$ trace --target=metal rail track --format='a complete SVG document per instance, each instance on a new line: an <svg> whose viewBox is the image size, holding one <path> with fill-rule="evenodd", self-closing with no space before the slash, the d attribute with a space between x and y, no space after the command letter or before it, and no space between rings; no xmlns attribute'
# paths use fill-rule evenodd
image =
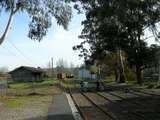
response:
<svg viewBox="0 0 160 120"><path fill-rule="evenodd" d="M147 95L156 96L160 97L160 95L152 93L144 92L146 91L141 91L137 89L132 88L128 88L132 91L139 92ZM114 89L112 88L116 86L108 85L104 84L103 87L109 89L107 88L112 89ZM140 96L141 96L141 95L134 93L133 94ZM118 89L118 88L117 87L117 89ZM122 89L122 88L121 87L121 89ZM132 93L132 92L131 91L131 93Z"/></svg>
<svg viewBox="0 0 160 120"><path fill-rule="evenodd" d="M82 95L93 105L102 112L106 115L111 119L114 120L118 120L118 119L114 117L107 112L96 104L96 103L91 100L88 96L81 92Z"/></svg>
<svg viewBox="0 0 160 120"><path fill-rule="evenodd" d="M138 92L148 95L155 96L155 94L150 94L145 92L139 91L141 90L136 90L132 88L129 89L132 90L128 92L128 93L139 96L140 97L145 97L139 94L134 93L134 92ZM127 103L134 105L136 105L144 107L145 106L140 103L135 102L133 101L131 102L127 101ZM134 114L138 117L143 120L145 119L144 115L138 113L132 112L132 114ZM123 97L109 92L107 93L113 96L117 97L123 100L125 100L127 99ZM111 102L113 102L107 98L106 97L102 95L97 93L98 95ZM108 85L107 86L107 87L111 88L112 90L114 86ZM104 87L106 87L106 86L105 84Z"/></svg>
<svg viewBox="0 0 160 120"><path fill-rule="evenodd" d="M74 103L80 114L82 118L82 119L87 120L89 120L85 118L85 114L84 114L82 109L79 107L74 98L72 94L73 94L70 88L68 86L67 88L63 86L60 87L62 87L64 91L69 93ZM108 113L96 104L85 95L81 92L80 93L83 97L87 99L87 101L89 101L93 106L93 107L98 108L96 109L100 111L112 120L119 120L115 118Z"/></svg>
<svg viewBox="0 0 160 120"><path fill-rule="evenodd" d="M69 93L75 105L81 116L83 120L85 120L85 116L82 111L78 106L73 96L72 95L71 89L69 87L68 89Z"/></svg>
<svg viewBox="0 0 160 120"><path fill-rule="evenodd" d="M111 119L113 120L117 120L117 119L113 117L101 108L91 100L85 95L81 92L80 94L84 96L91 104L99 110L106 115ZM72 93L70 89L69 90L71 97L72 98L75 105L80 113L80 114L84 120L86 120L85 117L85 116L82 111L77 104L73 96L72 97Z"/></svg>
<svg viewBox="0 0 160 120"><path fill-rule="evenodd" d="M97 94L99 96L112 103L119 106L121 110L122 109L123 111L124 107L123 106L115 102L114 102L106 97L98 93L94 93ZM140 114L133 112L131 112L131 114L136 115L139 119L144 120L144 117ZM116 95L114 95L112 96L119 97L121 99L125 99L121 97ZM129 102L128 102L129 104L131 103ZM112 95L111 93L110 95Z"/></svg>
<svg viewBox="0 0 160 120"><path fill-rule="evenodd" d="M99 106L88 97L88 96L81 92L81 96L82 95L96 108L109 117L110 119L115 120L119 120L107 112L102 108ZM70 88L65 88L64 87L65 91L69 91L69 93L73 101L81 116L84 120L86 120L85 117L85 115L81 109L76 102L73 96L72 97L72 92ZM139 92L147 95L156 96L160 96L160 95L152 94L153 93L148 93L138 90L137 90L130 88L131 92L127 92L134 95L140 96L140 97L144 95L137 94L133 92ZM108 101L121 107L121 109L124 109L124 106L120 105L115 102L114 102L106 97L98 93L94 93ZM141 113L131 112L131 114L135 115L137 117L141 120L145 120L145 119L144 115L140 114ZM119 98L123 100L125 100L127 99L123 97L115 94L109 93L111 95ZM140 104L143 108L143 105L139 103L135 102L131 102L127 101L128 104L137 105L138 107ZM108 86L107 89L108 87L112 88L115 86ZM104 84L104 88L106 88L106 87Z"/></svg>
<svg viewBox="0 0 160 120"><path fill-rule="evenodd" d="M100 111L107 116L112 120L119 120L115 118L101 108L91 100L85 95L81 92L80 94L85 98L88 100L86 101L88 101L96 108ZM81 109L76 102L72 94L72 93L71 89L67 89L69 90L69 93L73 101L81 116L84 120L86 120L88 119L85 119L85 115Z"/></svg>
<svg viewBox="0 0 160 120"><path fill-rule="evenodd" d="M133 91L142 93L148 95L156 97L160 97L160 95L152 93L150 93L143 91L137 90L133 90Z"/></svg>

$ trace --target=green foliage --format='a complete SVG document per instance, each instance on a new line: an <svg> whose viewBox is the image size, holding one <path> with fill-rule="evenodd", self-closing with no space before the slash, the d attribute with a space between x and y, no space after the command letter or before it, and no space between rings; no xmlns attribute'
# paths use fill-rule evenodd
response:
<svg viewBox="0 0 160 120"><path fill-rule="evenodd" d="M95 66L91 66L89 71L90 71L91 74L96 74L98 72L98 68Z"/></svg>
<svg viewBox="0 0 160 120"><path fill-rule="evenodd" d="M9 84L10 88L13 89L31 89L33 86L32 87L33 84L31 82L25 83L21 83L13 82ZM57 80L44 80L46 81L35 83L34 82L34 88L43 88L51 86L56 84L60 82Z"/></svg>
<svg viewBox="0 0 160 120"><path fill-rule="evenodd" d="M155 84L150 84L146 87L149 89L151 89L155 88Z"/></svg>
<svg viewBox="0 0 160 120"><path fill-rule="evenodd" d="M125 69L127 81L135 81L136 79L136 75L134 70L127 66L127 68Z"/></svg>
<svg viewBox="0 0 160 120"><path fill-rule="evenodd" d="M157 84L156 89L160 89L160 85L158 85Z"/></svg>
<svg viewBox="0 0 160 120"><path fill-rule="evenodd" d="M105 1L89 0L80 0L86 13L86 20L82 22L84 28L80 36L84 41L79 45L74 47L75 50L80 50L82 56L86 57L86 56L94 60L100 59L104 57L108 51L110 52L114 52L119 49L125 52L127 57L128 62L133 66L137 66L136 67L137 80L140 84L142 80L141 75L143 69L146 63L150 61L150 51L147 45L146 40L149 38L145 38L145 31L150 29L150 33L154 36L155 40L159 40L159 33L157 23L160 23L160 7L159 0L150 1L146 0L140 0L136 1L132 0L109 0ZM84 47L84 43L88 43L91 47L88 53ZM86 54L91 53L88 55Z"/></svg>
<svg viewBox="0 0 160 120"><path fill-rule="evenodd" d="M38 40L38 41L42 40L45 35L47 34L48 30L51 27L53 16L57 22L58 25L61 25L65 28L63 29L67 29L69 21L71 20L72 14L71 6L67 3L69 3L69 0L68 1L66 0L1 0L0 3L0 12L3 10L10 13L11 14L11 18L18 12L23 12L27 13L30 18L29 28L29 32L28 37L32 39L33 40ZM4 37L6 34L5 32L9 30L9 27L4 33L2 36L1 41L2 43L4 38ZM10 24L10 20L8 23Z"/></svg>
<svg viewBox="0 0 160 120"><path fill-rule="evenodd" d="M30 105L31 103L34 104L32 103L39 104L44 104L45 100L47 102L51 101L51 97L49 96L24 96L22 97L17 97L9 99L8 98L5 102L4 100L4 106L8 108L15 108L24 107Z"/></svg>

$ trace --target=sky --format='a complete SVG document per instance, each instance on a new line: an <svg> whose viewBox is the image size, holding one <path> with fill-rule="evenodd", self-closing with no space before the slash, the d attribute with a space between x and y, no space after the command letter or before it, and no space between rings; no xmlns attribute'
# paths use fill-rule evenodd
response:
<svg viewBox="0 0 160 120"><path fill-rule="evenodd" d="M28 31L28 27L29 19L25 13L19 13L15 16L11 31L9 35L2 45L0 45L0 68L2 67L6 67L10 70L12 70L17 67L22 66L43 67L47 67L48 63L51 62L51 58L53 58L53 64L55 68L56 66L56 62L60 59L62 59L68 63L69 66L72 62L75 66L83 64L83 59L80 59L78 55L79 53L78 51L76 52L72 50L72 47L81 43L83 40L79 39L78 36L83 28L84 27L80 24L85 18L84 14L78 15L76 11L73 11L73 16L68 29L67 31L63 29L63 27L57 25L55 20L53 18L53 23L52 28L49 29L48 33L41 42L31 40L27 37ZM3 33L6 23L8 19L8 14L4 13L0 13L0 35ZM150 44L155 43L153 38L152 40L152 38L147 42ZM148 32L146 30L146 36L150 36Z"/></svg>
<svg viewBox="0 0 160 120"><path fill-rule="evenodd" d="M16 15L13 22L11 31L6 39L2 45L0 45L0 68L2 67L6 67L10 70L12 70L17 67L22 66L43 67L47 67L47 64L51 61L52 56L53 57L53 61L54 67L56 66L56 62L60 59L61 59L65 60L68 64L73 63L75 66L83 63L83 59L79 59L78 52L72 51L72 47L79 44L82 40L78 38L78 34L79 36L83 27L81 23L85 18L84 14L79 15L78 16L74 10L72 19L69 25L69 27L67 31L63 29L63 27L57 25L55 20L53 20L53 23L52 28L49 29L48 33L41 42L31 40L27 37L28 31L28 27L29 19L26 14L20 13L16 14ZM3 32L8 18L8 14L4 13L3 12L0 16L0 36Z"/></svg>

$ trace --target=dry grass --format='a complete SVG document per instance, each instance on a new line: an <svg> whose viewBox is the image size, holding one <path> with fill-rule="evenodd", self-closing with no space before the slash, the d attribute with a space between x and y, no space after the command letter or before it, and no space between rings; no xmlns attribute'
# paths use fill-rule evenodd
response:
<svg viewBox="0 0 160 120"><path fill-rule="evenodd" d="M37 120L45 120L47 116L49 107L52 103L53 98L55 94L59 94L63 92L62 91L59 87L57 83L58 83L58 81L50 80L48 81L47 81L31 84L33 83L13 83L9 84L9 88L7 90L7 96L0 97L0 120L28 120L32 119Z"/></svg>
<svg viewBox="0 0 160 120"><path fill-rule="evenodd" d="M26 96L17 96L10 98L4 99L0 101L0 120L32 120L30 119L39 120L46 120L48 113L48 109L52 102L52 100L53 96L46 96L34 95L32 96L30 95Z"/></svg>
<svg viewBox="0 0 160 120"><path fill-rule="evenodd" d="M45 81L37 83L31 84L33 83L15 83L9 84L9 89L7 91L7 95L10 96L21 96L33 94L33 93L41 95L52 95L61 93L63 91L59 88L58 83L58 81L56 80L47 80L49 81Z"/></svg>

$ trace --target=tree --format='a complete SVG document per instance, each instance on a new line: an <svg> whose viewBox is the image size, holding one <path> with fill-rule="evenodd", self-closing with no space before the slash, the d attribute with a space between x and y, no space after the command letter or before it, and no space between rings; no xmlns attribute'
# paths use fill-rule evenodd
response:
<svg viewBox="0 0 160 120"><path fill-rule="evenodd" d="M91 66L89 70L91 74L96 74L98 71L97 67L95 66Z"/></svg>
<svg viewBox="0 0 160 120"><path fill-rule="evenodd" d="M7 67L1 67L0 70L1 73L5 73L9 71Z"/></svg>
<svg viewBox="0 0 160 120"><path fill-rule="evenodd" d="M59 59L56 63L57 68L56 66L57 72L67 72L68 70L67 71L68 64L67 66L67 61L63 60L64 59Z"/></svg>
<svg viewBox="0 0 160 120"><path fill-rule="evenodd" d="M68 1L66 0L1 0L0 3L0 12L5 9L6 13L9 13L9 18L5 29L3 33L0 37L0 43L1 45L7 36L11 28L12 22L17 12L27 13L30 18L29 29L28 37L32 39L32 40L36 40L41 41L45 35L46 35L49 28L50 28L52 24L52 20L53 16L57 21L57 24L61 25L65 28L63 29L67 29L68 24L71 18L71 12L72 14L71 8L68 3L69 3L69 0Z"/></svg>
<svg viewBox="0 0 160 120"><path fill-rule="evenodd" d="M84 28L81 35L80 34L80 38L85 39L85 41L81 43L82 44L75 47L74 46L75 51L77 49L81 49L82 55L85 55L86 58L87 54L88 53L83 53L88 51L83 47L83 44L88 43L89 43L91 47L90 50L91 55L88 57L91 57L93 59L99 59L97 60L103 59L106 54L108 51L113 52L115 52L117 57L116 58L117 62L116 62L118 67L117 67L119 74L120 72L119 82L123 82L125 81L125 77L123 61L122 50L123 46L126 46L123 44L127 44L126 40L121 38L125 35L125 32L119 33L121 32L119 32L121 28L118 25L116 20L108 18L107 19L103 18L104 17L105 17L102 13L101 15L101 10L94 8L96 9L90 10L90 8L87 12L86 19L87 20L83 21ZM105 21L106 22L102 22L102 19L105 19ZM95 15L100 14L97 16Z"/></svg>
<svg viewBox="0 0 160 120"><path fill-rule="evenodd" d="M149 0L124 0L118 1L120 0L109 0L105 1L95 0L89 1L91 0L80 0L83 5L86 15L86 20L81 23L85 26L80 37L86 40L82 43L89 43L91 47L91 52L96 53L95 55L98 55L99 53L94 51L99 51L103 53L105 53L108 51L117 53L117 57L121 78L120 76L120 81L124 79L125 78L123 61L124 59L122 54L124 51L127 55L128 59L134 58L134 65L136 69L137 82L142 85L142 71L145 64L144 59L145 54L146 56L147 45L146 47L146 42L147 38L144 39L144 33L146 29L150 30L155 39L158 40L159 38L158 26L157 26L160 21L160 1L158 0L153 0L155 1ZM80 48L82 48L83 44L81 44Z"/></svg>

